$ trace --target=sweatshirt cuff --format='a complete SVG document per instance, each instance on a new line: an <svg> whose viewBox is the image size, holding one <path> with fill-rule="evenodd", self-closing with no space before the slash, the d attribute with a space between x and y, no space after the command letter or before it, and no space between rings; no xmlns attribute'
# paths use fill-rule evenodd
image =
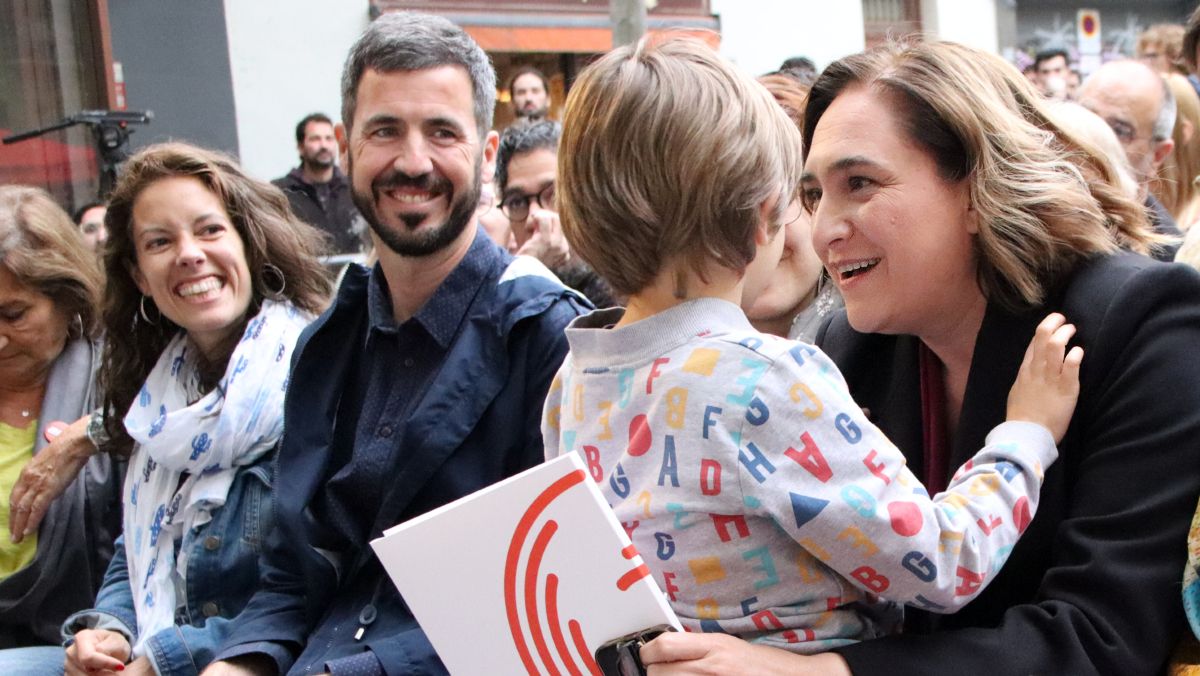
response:
<svg viewBox="0 0 1200 676"><path fill-rule="evenodd" d="M1057 447L1050 431L1043 425L1025 421L1007 421L995 427L987 436L985 443L987 447L997 447L1012 459L1029 463L1038 463L1032 467L1041 474L1059 457Z"/></svg>

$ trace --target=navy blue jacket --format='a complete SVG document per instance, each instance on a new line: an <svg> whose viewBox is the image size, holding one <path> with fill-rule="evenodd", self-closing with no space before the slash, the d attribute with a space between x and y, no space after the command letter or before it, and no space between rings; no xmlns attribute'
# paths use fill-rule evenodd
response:
<svg viewBox="0 0 1200 676"><path fill-rule="evenodd" d="M305 331L297 345L285 408L286 427L277 458L277 527L265 557L262 587L236 622L233 637L227 641L217 659L252 653L268 653L282 672L321 673L329 660L366 649L372 651L388 674L445 674L445 668L369 548L344 558L316 550L309 537L310 502L333 469L329 465L341 391L352 374L355 352L362 345L368 324L367 295L369 273L357 265L348 271L333 306ZM397 447L421 461L406 462L396 475L379 477L386 485L378 510L371 538L406 517L428 511L543 461L540 415L545 394L568 348L563 331L567 323L590 308L551 276L524 273L543 267L528 258L515 259L496 247L486 280L476 295L433 382L413 405ZM454 581L446 580L449 606Z"/></svg>

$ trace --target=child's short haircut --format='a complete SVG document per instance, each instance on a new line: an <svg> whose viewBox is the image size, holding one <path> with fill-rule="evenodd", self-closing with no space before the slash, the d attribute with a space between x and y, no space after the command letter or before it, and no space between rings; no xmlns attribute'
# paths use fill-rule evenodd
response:
<svg viewBox="0 0 1200 676"><path fill-rule="evenodd" d="M802 170L801 136L764 87L697 40L670 38L615 49L582 71L567 100L558 163L557 203L564 231L572 248L623 296L645 289L669 262L681 262L703 278L710 263L741 272L755 256L753 235L762 203L776 201L769 221L776 224L796 192ZM681 275L676 276L676 295L685 296Z"/></svg>

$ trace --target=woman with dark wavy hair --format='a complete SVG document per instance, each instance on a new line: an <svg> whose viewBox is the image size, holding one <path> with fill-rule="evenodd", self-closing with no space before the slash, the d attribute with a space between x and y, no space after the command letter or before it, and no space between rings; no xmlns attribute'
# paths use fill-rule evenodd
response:
<svg viewBox="0 0 1200 676"><path fill-rule="evenodd" d="M123 493L123 533L93 609L76 613L64 622L63 633L74 638L66 651L66 673L118 670L135 674L193 674L205 666L228 631L228 623L257 588L262 540L273 526L271 456L283 428L282 407L291 351L300 333L325 304L331 285L317 258L319 235L293 218L284 195L271 185L248 178L230 158L178 142L149 147L130 159L111 198L107 219L109 234L105 263L109 277L102 318L107 335L100 380L105 389L101 411L91 433L108 453L129 459Z"/></svg>
<svg viewBox="0 0 1200 676"><path fill-rule="evenodd" d="M130 441L120 414L132 402L144 378L181 325L168 314L163 322L154 317L159 296L146 288L146 276L137 274L139 247L135 207L144 190L162 179L195 179L221 203L243 248L244 264L250 278L227 280L247 285L236 292L250 295L246 312L235 317L243 326L260 310L265 300L283 300L313 315L327 304L330 288L329 278L314 257L320 246L313 238L315 231L294 218L284 194L246 176L230 157L183 144L166 144L145 150L126 165L122 179L110 200L108 215L110 254L104 259L108 278L103 317L109 335L123 334L121 338L108 340L101 377L106 388L105 408L118 414L105 416L104 427L117 452L127 451ZM204 353L198 366L205 382L214 387L224 371L230 348L237 343L237 331L227 331L210 360ZM160 289L168 308L178 304L185 317L191 313L180 294Z"/></svg>
<svg viewBox="0 0 1200 676"><path fill-rule="evenodd" d="M833 62L814 84L804 111L805 202L813 214L815 248L845 299L845 309L824 326L817 341L842 371L854 398L904 452L909 466L933 494L1005 416L1006 396L1038 321L1049 312L1062 312L1078 329L1074 340L1088 355L1081 368L1079 405L1059 449L1059 461L1046 471L1038 512L982 594L955 615L908 611L903 634L839 647L817 658L796 656L720 635L663 635L640 651L655 673L761 673L946 674L1147 674L1161 672L1184 627L1179 578L1186 557L1185 539L1200 487L1195 451L1200 432L1200 361L1193 356L1200 337L1200 275L1188 267L1158 263L1142 254L1157 242L1139 205L1124 194L1110 162L1089 143L1061 128L1036 91L1015 69L994 55L950 43L928 42L884 47ZM1015 514L978 514L989 525L1021 518Z"/></svg>

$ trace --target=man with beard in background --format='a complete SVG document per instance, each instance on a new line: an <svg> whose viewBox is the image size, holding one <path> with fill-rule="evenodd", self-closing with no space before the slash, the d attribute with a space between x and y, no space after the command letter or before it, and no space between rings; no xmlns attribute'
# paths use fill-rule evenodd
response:
<svg viewBox="0 0 1200 676"><path fill-rule="evenodd" d="M362 250L362 241L356 226L357 212L353 203L349 184L345 175L338 168L336 163L338 148L333 124L329 117L321 113L313 113L301 119L296 128L296 138L301 164L287 175L272 182L287 195L293 211L300 219L318 228L327 235L330 253L341 254L356 253Z"/></svg>
<svg viewBox="0 0 1200 676"><path fill-rule="evenodd" d="M549 83L544 73L535 67L526 65L520 68L511 76L509 83L509 89L514 116L519 121L536 122L547 118L551 105Z"/></svg>
<svg viewBox="0 0 1200 676"><path fill-rule="evenodd" d="M487 56L469 36L444 18L402 11L376 18L351 50L342 78L343 122L336 134L358 208L370 226L379 262L371 271L355 265L347 271L332 307L307 329L296 346L285 409L287 423L276 465L274 509L277 523L263 554L261 588L231 625L229 637L205 674L346 673L442 674L445 668L368 545L385 530L543 461L540 423L543 399L567 349L564 327L589 307L532 257L512 257L480 230L474 217L484 172L493 172L499 136L491 129L496 77Z"/></svg>

